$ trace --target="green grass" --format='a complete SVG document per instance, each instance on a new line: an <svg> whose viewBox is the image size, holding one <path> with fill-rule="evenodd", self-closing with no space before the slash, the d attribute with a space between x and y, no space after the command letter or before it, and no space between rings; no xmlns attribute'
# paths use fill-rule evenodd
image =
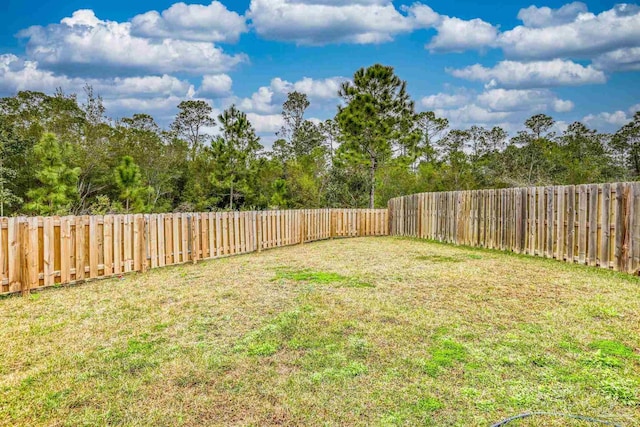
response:
<svg viewBox="0 0 640 427"><path fill-rule="evenodd" d="M322 242L215 261L156 270L140 275L41 292L29 298L4 298L0 303L0 425L17 426L135 425L139 426L264 425L419 425L484 426L525 411L563 412L605 418L627 426L640 425L640 280L626 275L546 260L400 238L368 238ZM512 425L584 426L588 424L562 419L526 419Z"/></svg>
<svg viewBox="0 0 640 427"><path fill-rule="evenodd" d="M336 273L330 272L316 272L305 269L296 271L285 270L277 271L277 279L284 279L288 280L322 284L338 283L347 280L346 277Z"/></svg>
<svg viewBox="0 0 640 427"><path fill-rule="evenodd" d="M374 285L369 282L363 281L355 277L349 277L338 274L334 272L312 271L308 269L294 270L287 268L281 268L276 270L276 276L274 280L284 280L296 282L303 282L309 284L319 284L323 285L330 284L341 285L359 288L374 287Z"/></svg>
<svg viewBox="0 0 640 427"><path fill-rule="evenodd" d="M428 351L431 357L424 364L424 372L433 377L437 377L441 373L447 368L451 367L456 362L463 362L466 360L467 352L464 346L451 340L446 340L442 342L435 342L433 346Z"/></svg>

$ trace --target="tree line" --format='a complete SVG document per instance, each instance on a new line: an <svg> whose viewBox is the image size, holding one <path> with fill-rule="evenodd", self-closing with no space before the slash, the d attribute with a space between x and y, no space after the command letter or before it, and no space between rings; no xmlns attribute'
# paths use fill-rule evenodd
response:
<svg viewBox="0 0 640 427"><path fill-rule="evenodd" d="M101 98L86 86L86 102L80 105L76 95L68 95L59 90L52 95L26 90L0 100L0 216L24 214L48 215L230 210L243 209L345 207L384 207L391 197L421 192L635 180L640 177L640 112L614 134L600 133L577 121L560 134L553 133L554 118L539 113L524 122L524 130L510 137L502 127L451 129L448 120L429 112L416 112L415 104L407 92L407 84L395 74L393 68L377 64L357 71L351 81L343 84L338 94L341 100L334 118L318 123L305 117L311 102L304 93L290 92L282 108L283 123L271 150L265 150L246 114L233 105L214 118L212 106L200 99L180 102L174 121L163 130L150 115L142 113L115 121L108 118Z"/></svg>

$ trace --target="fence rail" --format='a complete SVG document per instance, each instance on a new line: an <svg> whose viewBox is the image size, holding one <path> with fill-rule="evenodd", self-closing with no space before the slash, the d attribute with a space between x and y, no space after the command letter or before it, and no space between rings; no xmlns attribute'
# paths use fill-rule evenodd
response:
<svg viewBox="0 0 640 427"><path fill-rule="evenodd" d="M161 214L153 215L126 215L0 218L0 294L23 292L44 287L113 276L165 266L252 252L272 248L332 238L388 235L388 210L346 209L309 210Z"/></svg>
<svg viewBox="0 0 640 427"><path fill-rule="evenodd" d="M457 244L505 250L622 271L637 275L640 268L640 183L616 183L610 184L502 189L418 194L389 200L390 234L422 238Z"/></svg>

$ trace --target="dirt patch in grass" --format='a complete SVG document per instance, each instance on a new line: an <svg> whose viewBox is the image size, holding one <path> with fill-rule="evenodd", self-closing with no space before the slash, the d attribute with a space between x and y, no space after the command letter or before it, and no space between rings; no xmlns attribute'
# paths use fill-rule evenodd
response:
<svg viewBox="0 0 640 427"><path fill-rule="evenodd" d="M233 258L151 271L147 274L42 292L29 298L7 298L0 301L0 425L14 426L139 425L159 426L244 425L486 425L525 411L549 411L597 416L631 427L640 420L640 280L629 276L551 261L396 238L370 238L321 242ZM526 419L516 425L585 425L565 419Z"/></svg>

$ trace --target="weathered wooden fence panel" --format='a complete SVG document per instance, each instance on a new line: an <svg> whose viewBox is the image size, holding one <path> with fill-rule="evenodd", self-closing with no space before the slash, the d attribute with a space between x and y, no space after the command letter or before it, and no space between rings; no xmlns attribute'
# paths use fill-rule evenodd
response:
<svg viewBox="0 0 640 427"><path fill-rule="evenodd" d="M0 218L0 294L23 292L45 287L119 275L135 271L141 272L154 268L252 252L272 248L334 238L365 236L382 236L388 234L388 209L318 209L309 210L191 213L140 215L126 215Z"/></svg>
<svg viewBox="0 0 640 427"><path fill-rule="evenodd" d="M524 188L433 193L426 193L395 198L389 201L390 235L409 236L471 246L505 250L616 270L638 275L640 271L640 183L616 183L610 184Z"/></svg>

